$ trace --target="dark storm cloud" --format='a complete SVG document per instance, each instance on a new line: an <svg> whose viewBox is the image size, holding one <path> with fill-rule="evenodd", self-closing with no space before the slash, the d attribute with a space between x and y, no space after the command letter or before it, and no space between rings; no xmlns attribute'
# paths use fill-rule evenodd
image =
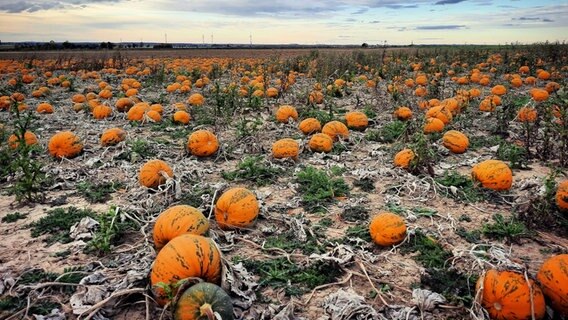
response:
<svg viewBox="0 0 568 320"><path fill-rule="evenodd" d="M124 0L61 0L57 1L51 0L37 1L39 0L25 1L20 1L0 0L0 11L11 13L32 12L55 9L61 9L71 7L83 7L88 4L93 3L116 2L120 2Z"/></svg>
<svg viewBox="0 0 568 320"><path fill-rule="evenodd" d="M456 30L465 28L465 25L431 25L429 26L419 26L414 29L418 30Z"/></svg>
<svg viewBox="0 0 568 320"><path fill-rule="evenodd" d="M467 0L441 0L436 2L435 1L435 5L439 5L454 4L466 1Z"/></svg>

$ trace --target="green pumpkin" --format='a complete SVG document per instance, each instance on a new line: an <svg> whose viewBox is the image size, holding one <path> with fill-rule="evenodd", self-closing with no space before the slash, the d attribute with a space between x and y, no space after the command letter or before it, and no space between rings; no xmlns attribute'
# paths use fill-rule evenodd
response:
<svg viewBox="0 0 568 320"><path fill-rule="evenodd" d="M231 299L227 293L220 287L214 284L206 282L201 282L190 287L183 293L177 302L174 309L174 320L215 320L214 313L218 313L223 320L233 320L233 307Z"/></svg>

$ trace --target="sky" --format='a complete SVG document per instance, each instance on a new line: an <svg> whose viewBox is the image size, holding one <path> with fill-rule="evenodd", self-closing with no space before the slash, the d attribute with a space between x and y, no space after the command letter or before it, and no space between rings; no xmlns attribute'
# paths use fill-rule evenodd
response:
<svg viewBox="0 0 568 320"><path fill-rule="evenodd" d="M407 1L383 0L151 0L0 0L0 40L5 42L28 41L83 42L88 41L137 42L200 43L242 43L265 44L377 44L398 45L419 44L495 44L568 41L568 0L429 0Z"/></svg>

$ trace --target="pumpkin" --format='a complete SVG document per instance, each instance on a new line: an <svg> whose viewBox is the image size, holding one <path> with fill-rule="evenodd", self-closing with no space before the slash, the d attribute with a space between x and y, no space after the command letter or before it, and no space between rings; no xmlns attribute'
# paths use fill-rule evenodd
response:
<svg viewBox="0 0 568 320"><path fill-rule="evenodd" d="M395 110L394 115L398 120L405 121L411 119L413 114L411 109L407 107L400 107Z"/></svg>
<svg viewBox="0 0 568 320"><path fill-rule="evenodd" d="M164 290L159 284L171 285L174 295L177 290L176 285L179 281L191 277L197 277L212 283L219 283L221 279L221 254L215 243L212 239L198 235L190 234L182 234L168 242L158 253L155 259L150 276L150 279L154 293L158 303L163 306L168 302L168 298Z"/></svg>
<svg viewBox="0 0 568 320"><path fill-rule="evenodd" d="M364 130L368 125L368 118L363 112L355 111L350 111L352 112L347 112L345 115L345 120L348 128L349 128L357 130Z"/></svg>
<svg viewBox="0 0 568 320"><path fill-rule="evenodd" d="M479 110L481 111L488 112L492 112L495 110L496 106L496 105L491 98L492 97L487 97L482 100L479 105Z"/></svg>
<svg viewBox="0 0 568 320"><path fill-rule="evenodd" d="M530 278L528 284L523 274L511 271L500 271L493 269L486 272L484 277L479 278L476 285L476 290L481 298L481 304L487 311L491 319L508 320L530 320L534 311L535 319L542 319L545 314L545 303L543 294L540 288ZM532 304L535 310L531 310L531 290L532 292Z"/></svg>
<svg viewBox="0 0 568 320"><path fill-rule="evenodd" d="M154 110L149 110L145 113L144 118L144 119L149 121L152 122L160 122L161 120L161 115L158 111Z"/></svg>
<svg viewBox="0 0 568 320"><path fill-rule="evenodd" d="M535 122L537 118L538 115L536 109L531 107L523 107L518 110L517 116L517 120L520 122Z"/></svg>
<svg viewBox="0 0 568 320"><path fill-rule="evenodd" d="M116 109L120 112L124 112L129 110L134 104L134 103L130 98L124 97L119 99L118 99L115 104Z"/></svg>
<svg viewBox="0 0 568 320"><path fill-rule="evenodd" d="M445 133L442 139L443 141L443 145L452 152L460 154L460 153L464 153L467 149L469 145L469 141L468 137L464 134L458 131L454 130L450 130Z"/></svg>
<svg viewBox="0 0 568 320"><path fill-rule="evenodd" d="M549 93L547 90L543 89L534 88L530 90L530 94L531 96L534 101L539 102L546 101L549 97Z"/></svg>
<svg viewBox="0 0 568 320"><path fill-rule="evenodd" d="M155 188L162 184L166 182L167 177L173 177L174 175L173 171L169 165L165 162L161 160L155 159L147 162L142 166L139 172L139 182L144 186L150 188Z"/></svg>
<svg viewBox="0 0 568 320"><path fill-rule="evenodd" d="M397 244L401 242L405 239L407 227L402 217L390 212L383 212L373 217L369 225L369 231L373 242L381 246L388 246Z"/></svg>
<svg viewBox="0 0 568 320"><path fill-rule="evenodd" d="M403 149L396 154L394 158L394 165L401 168L406 169L410 168L411 163L415 158L416 156L414 152L410 149Z"/></svg>
<svg viewBox="0 0 568 320"><path fill-rule="evenodd" d="M277 141L273 143L272 148L272 154L274 158L278 159L287 158L291 158L296 160L299 154L299 144L294 140L289 138L285 138Z"/></svg>
<svg viewBox="0 0 568 320"><path fill-rule="evenodd" d="M156 220L153 231L153 238L155 246L159 250L170 241L179 235L189 233L189 234L204 235L209 229L209 222L202 212L192 206L184 205L178 205L171 207L161 213Z"/></svg>
<svg viewBox="0 0 568 320"><path fill-rule="evenodd" d="M95 106L92 111L92 114L95 119L103 119L109 117L112 113L112 108L104 104L100 104L100 105Z"/></svg>
<svg viewBox="0 0 568 320"><path fill-rule="evenodd" d="M452 119L453 117L451 111L443 105L439 105L431 108L426 112L426 118L436 118L440 120L444 123L444 125L448 124Z"/></svg>
<svg viewBox="0 0 568 320"><path fill-rule="evenodd" d="M38 140L36 135L33 132L29 131L25 131L24 135L24 139L25 145L29 146L38 144ZM17 149L20 144L20 140L18 136L16 134L12 134L8 139L8 144L11 149Z"/></svg>
<svg viewBox="0 0 568 320"><path fill-rule="evenodd" d="M232 300L229 295L220 287L214 284L206 282L202 282L192 286L184 291L174 307L174 320L197 320L202 319L213 320L217 319L215 314L218 314L222 320L234 320Z"/></svg>
<svg viewBox="0 0 568 320"><path fill-rule="evenodd" d="M322 133L318 133L314 135L313 135L309 141L309 146L312 151L317 152L323 152L327 153L331 151L333 147L333 140L327 135Z"/></svg>
<svg viewBox="0 0 568 320"><path fill-rule="evenodd" d="M128 110L127 115L127 119L130 121L142 121L146 112L149 108L149 105L146 103L137 103Z"/></svg>
<svg viewBox="0 0 568 320"><path fill-rule="evenodd" d="M128 97L132 97L137 95L138 94L138 90L135 88L131 88L129 89L125 92L125 96Z"/></svg>
<svg viewBox="0 0 568 320"><path fill-rule="evenodd" d="M321 131L321 124L319 120L315 118L307 118L300 122L299 126L297 127L306 135L307 135Z"/></svg>
<svg viewBox="0 0 568 320"><path fill-rule="evenodd" d="M331 121L327 123L326 123L322 129L322 133L329 135L334 141L336 141L340 139L347 139L349 136L349 130L346 125L341 122L337 121Z"/></svg>
<svg viewBox="0 0 568 320"><path fill-rule="evenodd" d="M267 89L266 93L267 97L272 98L277 98L279 93L277 88L271 87Z"/></svg>
<svg viewBox="0 0 568 320"><path fill-rule="evenodd" d="M181 111L176 111L173 116L173 122L175 123L184 124L188 124L191 119L191 117L189 113L185 111L179 110Z"/></svg>
<svg viewBox="0 0 568 320"><path fill-rule="evenodd" d="M506 94L507 90L504 85L495 85L491 90L491 94L495 95L499 95L500 96Z"/></svg>
<svg viewBox="0 0 568 320"><path fill-rule="evenodd" d="M109 146L113 146L125 140L126 136L126 131L120 128L112 128L105 130L101 136L100 141L101 145L104 147Z"/></svg>
<svg viewBox="0 0 568 320"><path fill-rule="evenodd" d="M324 96L322 92L320 91L311 91L309 95L309 100L310 104L322 104L324 101Z"/></svg>
<svg viewBox="0 0 568 320"><path fill-rule="evenodd" d="M566 180L559 184L559 185L556 192L556 203L557 205L561 210L568 211L568 180Z"/></svg>
<svg viewBox="0 0 568 320"><path fill-rule="evenodd" d="M498 160L486 160L474 166L472 169L471 175L473 180L479 183L485 188L499 191L502 190L509 190L512 185L512 172L508 165L502 161Z"/></svg>
<svg viewBox="0 0 568 320"><path fill-rule="evenodd" d="M72 102L77 103L82 103L86 102L87 99L86 99L85 95L81 94L74 94L72 98Z"/></svg>
<svg viewBox="0 0 568 320"><path fill-rule="evenodd" d="M188 99L188 103L193 106L200 106L204 104L204 96L199 93L193 93Z"/></svg>
<svg viewBox="0 0 568 320"><path fill-rule="evenodd" d="M215 220L222 229L239 228L249 227L253 224L259 213L259 205L254 193L247 189L236 187L237 188L232 188L223 193L219 198L215 206Z"/></svg>
<svg viewBox="0 0 568 320"><path fill-rule="evenodd" d="M550 78L551 74L547 71L541 70L543 71L538 72L537 77L538 79L543 80L548 80Z"/></svg>
<svg viewBox="0 0 568 320"><path fill-rule="evenodd" d="M103 89L103 90L99 92L98 96L104 99L110 99L113 95L112 91L108 89Z"/></svg>
<svg viewBox="0 0 568 320"><path fill-rule="evenodd" d="M423 128L423 132L427 134L440 132L443 131L443 130L445 126L441 119L435 118L427 118L425 121L424 127Z"/></svg>
<svg viewBox="0 0 568 320"><path fill-rule="evenodd" d="M39 113L43 113L50 114L54 112L54 110L52 105L48 103L42 103L37 106L36 111Z"/></svg>
<svg viewBox="0 0 568 320"><path fill-rule="evenodd" d="M288 105L282 105L277 109L276 114L276 120L281 123L288 123L289 119L291 118L295 121L298 117L298 113L296 109L292 106Z"/></svg>
<svg viewBox="0 0 568 320"><path fill-rule="evenodd" d="M213 155L219 149L219 144L215 134L207 130L199 130L194 132L189 136L187 144L187 150L193 155L200 157L205 157Z"/></svg>
<svg viewBox="0 0 568 320"><path fill-rule="evenodd" d="M80 154L83 149L83 145L79 138L75 134L70 131L65 131L57 133L51 137L48 143L48 150L50 155L59 159L64 158L72 158Z"/></svg>
<svg viewBox="0 0 568 320"><path fill-rule="evenodd" d="M562 315L568 315L568 254L559 254L548 259L544 262L537 274L537 279L541 285L545 296L551 301L551 305L553 309Z"/></svg>

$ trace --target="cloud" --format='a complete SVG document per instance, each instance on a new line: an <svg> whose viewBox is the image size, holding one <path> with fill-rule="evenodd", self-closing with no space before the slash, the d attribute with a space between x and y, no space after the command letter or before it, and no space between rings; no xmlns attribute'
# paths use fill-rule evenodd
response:
<svg viewBox="0 0 568 320"><path fill-rule="evenodd" d="M367 22L371 24L377 24L381 22L378 20L374 20L372 21Z"/></svg>
<svg viewBox="0 0 568 320"><path fill-rule="evenodd" d="M419 6L416 4L409 5L393 4L387 4L383 6L392 9L403 9L416 8Z"/></svg>
<svg viewBox="0 0 568 320"><path fill-rule="evenodd" d="M466 1L467 0L440 0L436 2L435 5L439 5L454 4Z"/></svg>
<svg viewBox="0 0 568 320"><path fill-rule="evenodd" d="M456 30L465 28L465 25L431 25L429 26L418 26L414 29L417 30Z"/></svg>
<svg viewBox="0 0 568 320"><path fill-rule="evenodd" d="M56 1L52 0L36 1L38 0L26 1L21 0L19 1L12 1L0 0L0 10L9 13L16 13L29 12L29 13L46 10L60 9L71 8L83 8L90 3L119 2L124 0L58 0Z"/></svg>

